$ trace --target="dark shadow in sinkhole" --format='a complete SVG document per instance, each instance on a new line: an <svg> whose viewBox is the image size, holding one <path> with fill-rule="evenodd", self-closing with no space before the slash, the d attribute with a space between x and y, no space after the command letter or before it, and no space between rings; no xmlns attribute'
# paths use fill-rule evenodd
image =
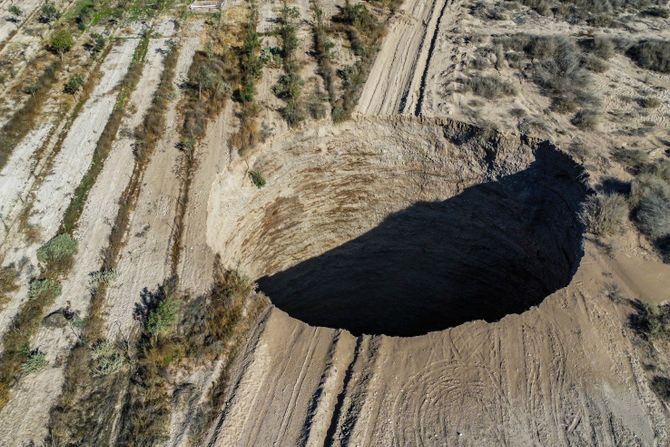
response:
<svg viewBox="0 0 670 447"><path fill-rule="evenodd" d="M576 214L586 190L578 179L582 170L563 154L546 145L536 151L536 160L524 171L471 187L454 197L440 202L420 202L389 216L378 226L356 238L321 255L304 261L285 270L258 280L259 287L277 307L308 324L349 330L354 334L383 334L399 336L414 336L476 320L496 321L511 313L520 313L539 303L548 295L569 284L582 256L582 227Z"/></svg>

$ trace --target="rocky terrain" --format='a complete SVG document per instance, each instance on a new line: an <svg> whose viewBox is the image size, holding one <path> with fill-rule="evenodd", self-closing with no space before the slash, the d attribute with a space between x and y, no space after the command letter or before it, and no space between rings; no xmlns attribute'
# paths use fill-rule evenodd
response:
<svg viewBox="0 0 670 447"><path fill-rule="evenodd" d="M426 445L661 446L670 445L670 160L670 9L665 1L493 0L308 0L286 1L72 0L0 2L0 446L422 446Z"/></svg>

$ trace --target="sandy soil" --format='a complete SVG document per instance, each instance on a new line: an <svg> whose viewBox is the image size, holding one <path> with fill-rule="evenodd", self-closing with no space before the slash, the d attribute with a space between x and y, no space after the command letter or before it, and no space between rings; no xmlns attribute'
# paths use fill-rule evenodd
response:
<svg viewBox="0 0 670 447"><path fill-rule="evenodd" d="M402 232L402 244L422 248L405 255L396 271L368 272L375 253L386 247L375 239L358 265L369 277L363 282L383 285L407 276L412 265L440 264L445 259L470 259L462 274L461 292L477 278L491 288L483 301L495 304L513 297L505 287L514 283L498 253L520 253L531 275L514 293L526 296L534 279L569 263L568 278L522 309L485 322L486 315L416 336L392 337L379 330L350 332L335 324L311 325L272 306L260 316L235 360L223 356L176 379L169 436L161 445L193 446L188 434L199 406L209 404L214 383L228 377L224 403L207 431L206 446L324 445L426 446L431 445L664 446L670 443L668 407L650 388L648 348L629 326L630 304L610 300L607 290L615 286L628 298L660 303L668 299L670 267L657 259L631 226L622 237L602 242L585 237L582 250L554 241L560 257L519 239L518 222L501 224L495 219L509 212L536 232L560 240L576 225L574 220L548 224L546 215L572 213L584 188L571 169L545 170L546 178L516 176L533 169L547 144L518 134L519 122L507 113L512 106L545 118L552 141L566 145L577 138L588 143L618 142L620 130L653 119L657 131L623 140L626 144L638 143L660 156L670 104L668 75L643 73L621 54L611 58L608 71L595 76L595 88L602 94L605 113L636 110L622 98L652 84L667 89L659 92L660 106L634 122L608 121L593 135L570 128L569 117L546 112L549 103L536 86L506 65L487 71L515 82L520 95L473 107L471 94L450 88L469 74L478 48L492 37L517 32L576 35L593 30L527 14L520 20L485 21L471 13L469 0L407 0L393 17L352 120L334 126L326 120L290 130L277 113L282 104L271 91L282 70L266 69L257 84L260 119L269 139L242 160L227 144L238 125L232 100L209 125L206 138L196 147L196 159L181 240L173 240L180 190L184 181L179 143L180 89L166 112L168 127L148 165L104 309L107 338L129 338L137 332L133 311L141 290L161 284L171 275L171 248L180 243L179 288L195 297L210 288L215 257L266 285L268 280L304 265L317 265L280 283L295 296L274 301L283 308L308 303L313 311L379 323L383 316L408 304L422 306L423 293L406 293L407 300L380 308L379 318L367 316L373 293L330 313L328 303L312 296L326 278L337 284L355 283L358 270L322 262L330 253L356 251L356 245L404 210L420 204L427 214L410 215L408 225L425 218L439 228L439 205L478 187L487 193L474 196L465 212L448 220L461 230L441 256L420 264L430 250L418 234ZM5 263L28 258L15 299L0 314L0 334L24 301L37 247L54 235L72 192L88 166L96 141L115 103L116 86L126 70L138 39L123 39L102 65L102 78L56 154L37 161L30 157L57 125L50 121L27 135L0 175L0 216L10 224L0 232ZM134 162L130 131L141 122L163 69L160 50L174 31L170 22L163 22L151 44L143 74L104 169L90 194L76 236L79 246L74 267L50 312L69 307L84 317L89 299L89 273L97 269ZM47 356L49 367L20 379L7 406L0 411L0 444L20 446L45 439L47 415L63 384L63 361L76 339L76 332L67 325L41 328L34 342ZM204 18L195 18L184 25L175 86L184 82L195 51L204 44ZM299 1L302 77L315 74L316 64L309 53L311 12L307 1ZM34 202L30 222L41 229L41 240L27 244L14 224L24 201ZM630 37L670 36L649 19L639 19L620 32ZM260 30L269 31L277 14L276 3L260 3ZM507 178L512 187L525 181L516 201L495 185ZM259 170L269 183L259 190L249 179L248 170ZM653 360L666 365L668 345L657 343ZM503 133L486 132L462 122L492 124ZM322 2L327 15L335 13L340 2ZM596 170L584 182L592 187L603 173ZM448 311L459 314L468 305L455 303ZM46 173L33 189L33 171ZM338 41L344 60L351 53ZM479 239L490 232L497 239Z"/></svg>
<svg viewBox="0 0 670 447"><path fill-rule="evenodd" d="M107 245L110 232L119 207L119 200L130 178L132 171L129 167L134 163L132 130L141 124L160 80L163 66L163 55L173 31L169 22L158 26L159 32L167 38L151 39L141 78L129 101L128 107L132 112L124 120L98 181L92 189L77 232L78 251L71 274L63 284L63 292L47 312L49 314L67 309L78 314L80 318L86 318L90 297L90 273L97 270L101 264L101 254ZM77 340L78 329L66 323L63 327L42 327L34 344L47 356L49 367L31 376L19 386L16 394L0 414L0 437L12 435L17 446L28 440L45 439L48 414L58 395L63 381L63 366L68 352ZM18 427L14 424L5 427L2 423L14 420L15 415L22 415L22 424ZM45 402L44 396L50 396Z"/></svg>
<svg viewBox="0 0 670 447"><path fill-rule="evenodd" d="M176 125L177 106L178 101L173 101L167 113L166 121L169 125L164 137L159 144L145 172L143 186L131 220L126 243L120 257L118 275L115 285L109 289L105 310L108 335L110 339L128 336L138 323L133 318L133 306L139 299L139 292L145 287L154 288L170 276L170 260L169 256L170 240L180 186L178 173L180 154L176 147L180 137ZM202 22L195 22L188 28L188 36L184 38L176 70L176 84L183 82L194 54L200 43Z"/></svg>
<svg viewBox="0 0 670 447"><path fill-rule="evenodd" d="M636 147L652 153L668 139L667 125L670 114L670 77L666 74L640 69L628 57L617 53L607 61L608 69L602 73L591 73L592 80L590 90L602 103L599 124L595 129L581 130L570 123L574 113L561 114L550 109L550 99L525 75L505 64L499 69L492 66L478 71L482 74L495 77L509 82L516 87L517 93L511 96L486 99L458 89L462 81L479 73L473 67L477 51L488 45L493 45L489 39L522 33L534 36L564 36L575 38L593 35L632 41L644 39L670 39L666 18L649 24L643 19L631 19L626 29L596 28L517 11L507 14L507 18L500 20L484 20L471 13L469 9L475 2L450 2L436 32L434 46L428 65L425 69L426 87L418 100L421 104L421 113L427 116L451 116L459 120L506 129L520 128L523 121L535 120L543 123L544 127L533 131L540 136L549 138L567 147L577 141L588 146L613 148L620 146ZM648 93L657 98L661 105L649 110L640 109L634 98ZM511 109L521 109L525 115L521 118L511 115Z"/></svg>
<svg viewBox="0 0 670 447"><path fill-rule="evenodd" d="M116 98L115 87L125 74L138 41L133 39L124 41L112 51L103 65L103 77L71 127L44 181L35 192L30 223L40 229L40 240L26 243L21 241L20 236L6 238L2 246L6 263L21 263L23 259L27 259L36 266L36 251L46 241L55 236L63 214L77 185L89 166L99 136L105 125L91 127L91 122L105 123L112 111ZM21 288L16 297L0 314L0 327L5 330L27 296L27 285L32 272L31 267L25 267L22 273L23 279Z"/></svg>
<svg viewBox="0 0 670 447"><path fill-rule="evenodd" d="M8 20L6 19L12 16L7 12L7 8L12 4L6 1L6 4L0 5L0 10L2 18L0 20L0 46L11 36L11 34L21 28L25 23L29 21L33 14L41 4L42 0L24 0L20 2L14 3L21 8L22 14L15 23L13 20Z"/></svg>

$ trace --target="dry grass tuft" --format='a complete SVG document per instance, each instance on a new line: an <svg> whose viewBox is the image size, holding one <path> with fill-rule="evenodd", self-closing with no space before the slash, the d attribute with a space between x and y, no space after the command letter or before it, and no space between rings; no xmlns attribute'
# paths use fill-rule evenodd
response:
<svg viewBox="0 0 670 447"><path fill-rule="evenodd" d="M598 193L588 197L584 203L580 215L580 219L590 232L599 236L610 236L621 232L628 213L628 205L625 197L619 194L612 194Z"/></svg>

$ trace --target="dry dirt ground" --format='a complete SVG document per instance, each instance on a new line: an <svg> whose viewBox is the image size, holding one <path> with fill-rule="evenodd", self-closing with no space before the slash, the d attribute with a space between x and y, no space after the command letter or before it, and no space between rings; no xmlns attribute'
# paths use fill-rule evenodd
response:
<svg viewBox="0 0 670 447"><path fill-rule="evenodd" d="M210 119L203 137L190 147L181 128L195 84L192 64L217 52L222 41L234 41L249 3L225 0L218 8L189 12L186 2L173 2L154 17L105 24L109 45L97 61L87 59L79 36L68 64L82 63L95 81L72 101L63 102L61 77L33 124L0 167L0 264L17 270L17 285L0 304L1 362L13 355L12 336L28 327L21 319L33 298L31 283L46 267L37 260L38 249L59 233L66 210L90 167L110 118L120 120L72 235L78 248L60 281L61 293L39 311L24 354L41 363L0 378L10 386L7 401L0 400L0 446L108 445L213 446L670 446L670 403L653 381L670 375L668 339L640 335L632 317L644 303L662 306L670 297L670 268L628 218L619 234L603 238L588 232L577 216L584 200L610 178L629 183L634 175L610 156L618 148L635 148L654 160L667 159L670 137L670 74L638 67L620 48L612 51L604 69L589 73L585 89L597 99L567 112L551 106L555 99L534 80L534 60L518 63L521 50L505 43L519 35L579 40L603 35L622 42L670 38L668 17L616 12L621 24L598 25L535 12L522 1L406 0L386 14L385 2L362 1L386 27L351 117L341 122L314 116L293 128L281 117L286 101L273 93L285 67L277 61L279 2L258 1L258 24L268 60L254 87L259 143L240 154L235 142L244 108L234 93ZM234 336L187 361L170 363L174 353L160 353L159 385L142 383L150 338L137 315L147 291L170 282L188 305L209 293L220 267L241 272L258 284L240 310L243 323L229 330ZM0 57L13 60L12 78L0 88L0 125L29 100L17 93L44 49L50 30L33 20L40 2L26 1L20 22L0 22ZM297 70L305 81L303 93L328 90L314 47L315 3L297 0ZM138 136L168 70L172 70L162 112L165 122L146 161L137 156ZM334 68L345 69L359 57L337 20L330 31ZM103 374L83 352L97 352L102 340L119 350L120 362ZM480 77L493 77L515 94L481 95L466 86ZM122 84L144 43L147 48L131 92ZM594 107L598 120L589 130L575 125L574 114ZM345 6L345 1L321 1L327 23ZM90 276L109 265L115 266L103 289ZM179 48L175 65L166 67L170 48ZM656 107L639 107L641 97L655 97ZM346 86L341 69L334 82L338 93ZM264 186L253 184L249 173L262 173ZM130 212L117 238L119 215ZM15 1L0 0L2 14ZM74 7L72 2L59 1L58 9ZM139 394L143 387L166 392ZM179 340L190 340L179 325ZM318 100L330 111L326 95Z"/></svg>

